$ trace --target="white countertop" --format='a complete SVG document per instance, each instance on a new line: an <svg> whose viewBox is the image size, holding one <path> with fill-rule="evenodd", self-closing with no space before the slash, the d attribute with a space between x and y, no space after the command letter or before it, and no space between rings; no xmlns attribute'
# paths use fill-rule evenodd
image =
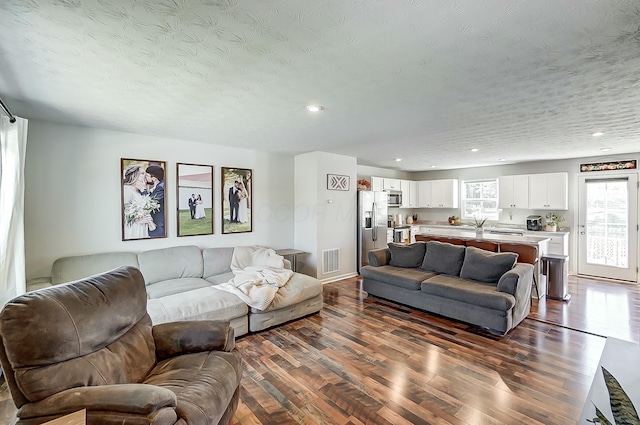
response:
<svg viewBox="0 0 640 425"><path fill-rule="evenodd" d="M509 242L530 244L534 245L538 245L542 242L549 241L550 238L546 235L534 236L527 234L523 236L516 235L492 234L485 230L482 237L477 237L474 228L466 228L458 226L427 226L430 228L428 232L423 232L422 235L426 236L430 235L455 237L471 239L481 239L499 242ZM535 232L538 233L547 233L545 232Z"/></svg>

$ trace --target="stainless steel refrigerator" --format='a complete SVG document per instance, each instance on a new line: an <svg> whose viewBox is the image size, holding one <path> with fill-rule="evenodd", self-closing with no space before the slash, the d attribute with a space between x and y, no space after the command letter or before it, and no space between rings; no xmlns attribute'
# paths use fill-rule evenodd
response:
<svg viewBox="0 0 640 425"><path fill-rule="evenodd" d="M367 255L370 250L387 247L388 211L387 200L388 196L386 192L359 191L357 203L358 208L357 223L358 233L357 237L358 273L361 267L369 264Z"/></svg>

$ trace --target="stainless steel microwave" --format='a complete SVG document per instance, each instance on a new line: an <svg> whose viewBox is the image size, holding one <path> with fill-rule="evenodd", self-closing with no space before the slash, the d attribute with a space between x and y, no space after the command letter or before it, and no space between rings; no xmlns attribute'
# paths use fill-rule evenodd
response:
<svg viewBox="0 0 640 425"><path fill-rule="evenodd" d="M388 197L388 207L400 207L402 204L402 193L401 191L397 191L391 190L392 191L387 191Z"/></svg>

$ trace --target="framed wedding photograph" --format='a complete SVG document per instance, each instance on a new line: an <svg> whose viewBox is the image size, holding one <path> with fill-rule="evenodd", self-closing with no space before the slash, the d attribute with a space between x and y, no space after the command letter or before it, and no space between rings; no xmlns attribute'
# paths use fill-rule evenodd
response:
<svg viewBox="0 0 640 425"><path fill-rule="evenodd" d="M165 172L166 168L166 161L130 159L121 158L121 191L122 241L167 237L166 226Z"/></svg>
<svg viewBox="0 0 640 425"><path fill-rule="evenodd" d="M177 163L177 199L177 237L186 236L205 235L214 234L213 225L213 205L214 200L213 189L213 166L182 163Z"/></svg>
<svg viewBox="0 0 640 425"><path fill-rule="evenodd" d="M252 169L221 167L222 207L222 233L225 234L247 232L252 232Z"/></svg>

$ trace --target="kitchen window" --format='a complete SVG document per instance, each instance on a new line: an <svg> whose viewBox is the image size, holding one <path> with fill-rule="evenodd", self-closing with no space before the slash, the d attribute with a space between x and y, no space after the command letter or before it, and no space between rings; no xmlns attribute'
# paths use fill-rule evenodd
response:
<svg viewBox="0 0 640 425"><path fill-rule="evenodd" d="M472 219L476 218L481 219L498 220L499 216L498 209L498 179L485 179L481 180L471 180L462 182L462 219Z"/></svg>

